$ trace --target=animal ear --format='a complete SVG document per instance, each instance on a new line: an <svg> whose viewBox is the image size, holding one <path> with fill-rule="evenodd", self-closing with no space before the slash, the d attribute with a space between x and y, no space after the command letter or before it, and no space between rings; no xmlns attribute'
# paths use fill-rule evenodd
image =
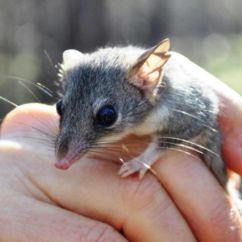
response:
<svg viewBox="0 0 242 242"><path fill-rule="evenodd" d="M65 69L68 69L75 66L78 62L79 63L82 58L83 58L84 54L83 55L80 51L72 49L70 49L63 52L63 67L64 65Z"/></svg>
<svg viewBox="0 0 242 242"><path fill-rule="evenodd" d="M145 95L149 98L155 96L156 92L155 93L156 88L161 84L162 80L161 81L164 67L170 56L169 51L170 47L170 43L169 39L165 39L158 44L152 48L148 50L139 57L137 61L129 70L127 75L127 79L131 84L144 91Z"/></svg>

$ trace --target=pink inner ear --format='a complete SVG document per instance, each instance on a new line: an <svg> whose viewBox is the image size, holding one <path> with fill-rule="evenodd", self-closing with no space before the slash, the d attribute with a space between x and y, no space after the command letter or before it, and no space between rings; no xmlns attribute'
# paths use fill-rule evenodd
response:
<svg viewBox="0 0 242 242"><path fill-rule="evenodd" d="M149 58L148 58L144 64L145 65L147 65L151 71L155 70L157 68L162 68L164 64L164 54L161 54L161 55L153 53L154 54L151 54Z"/></svg>
<svg viewBox="0 0 242 242"><path fill-rule="evenodd" d="M153 91L160 81L163 68L164 64L168 61L169 56L162 53L163 54L151 54L141 66L130 76L130 82L139 88L145 91L147 96L151 96Z"/></svg>
<svg viewBox="0 0 242 242"><path fill-rule="evenodd" d="M151 97L154 89L155 89L156 85L159 81L160 77L160 74L158 70L155 70L157 71L150 73L145 72L147 71L136 73L133 77L132 75L132 79L129 80L131 84L135 85L138 88L144 91L144 92L147 97ZM155 80L157 81L154 81Z"/></svg>
<svg viewBox="0 0 242 242"><path fill-rule="evenodd" d="M137 62L130 70L128 74L128 80L129 82L145 92L146 95L149 99L152 95L153 96L155 88L160 84L162 76L162 73L164 66L168 60L170 56L168 52L170 47L170 43L168 39L162 41L156 46L142 54L137 61Z"/></svg>

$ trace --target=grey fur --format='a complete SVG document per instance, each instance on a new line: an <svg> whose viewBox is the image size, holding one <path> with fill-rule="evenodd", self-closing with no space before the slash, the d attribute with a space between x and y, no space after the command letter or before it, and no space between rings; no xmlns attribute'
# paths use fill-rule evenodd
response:
<svg viewBox="0 0 242 242"><path fill-rule="evenodd" d="M176 53L171 53L171 57L165 67L162 84L159 89L159 94L155 103L151 103L138 88L132 85L126 80L127 72L145 50L140 48L130 46L128 47L103 48L91 54L83 55L83 58L69 69L63 65L62 80L64 84L64 93L63 97L64 109L60 124L60 132L56 141L56 149L59 159L63 158L70 148L79 144L80 152L85 152L93 146L97 145L100 139L110 136L135 132L137 135L136 127L142 126L147 118L164 108L164 114L157 122L152 129L152 135L159 137L159 149L172 147L177 143L186 143L181 140L195 140L195 144L188 144L201 152L200 154L223 187L226 187L227 178L220 152L220 145L221 141L217 123L218 103L216 96L207 83L213 78L212 76L191 62L186 58ZM99 128L94 126L93 119L95 112L97 99L105 103L114 105L120 114L121 118L120 122L112 128ZM168 137L177 138L172 139Z"/></svg>

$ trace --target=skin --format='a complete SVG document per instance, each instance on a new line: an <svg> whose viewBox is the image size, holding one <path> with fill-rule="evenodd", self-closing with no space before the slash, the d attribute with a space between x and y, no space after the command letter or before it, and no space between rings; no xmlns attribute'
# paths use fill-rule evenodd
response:
<svg viewBox="0 0 242 242"><path fill-rule="evenodd" d="M218 183L202 162L194 157L172 151L167 152L153 167L155 174L149 173L140 181L136 174L122 180L117 174L121 164L113 162L117 154L103 155L89 158L75 164L67 171L58 170L54 166L55 159L54 151L51 147L51 137L45 135L44 132L55 134L57 131L58 117L53 107L40 104L28 104L19 107L8 114L1 127L0 153L0 190L1 194L0 201L1 210L0 217L0 241L57 241L142 241L211 241L215 242L230 241L242 241L242 221L232 203ZM220 124L224 137L223 152L227 166L242 175L242 99L235 93L220 83L217 89L221 102ZM133 143L138 142L135 137L129 137L127 143ZM134 152L144 147L130 147Z"/></svg>

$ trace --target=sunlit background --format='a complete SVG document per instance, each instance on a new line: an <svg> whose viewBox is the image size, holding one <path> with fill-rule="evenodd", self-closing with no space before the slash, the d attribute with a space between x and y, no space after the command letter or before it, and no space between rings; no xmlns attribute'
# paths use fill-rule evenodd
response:
<svg viewBox="0 0 242 242"><path fill-rule="evenodd" d="M0 0L0 95L18 104L35 101L48 102L54 102L57 96L49 97L46 93L35 88L31 83L41 83L55 92L56 88L54 84L57 79L55 65L61 61L62 52L69 48L75 48L85 52L92 51L101 46L108 45L115 45L138 44L144 46L152 46L163 38L170 37L172 44L172 49L182 53L230 85L242 94L242 17L241 13L242 5L241 0L148 0L51 0ZM0 119L13 107L0 101Z"/></svg>

